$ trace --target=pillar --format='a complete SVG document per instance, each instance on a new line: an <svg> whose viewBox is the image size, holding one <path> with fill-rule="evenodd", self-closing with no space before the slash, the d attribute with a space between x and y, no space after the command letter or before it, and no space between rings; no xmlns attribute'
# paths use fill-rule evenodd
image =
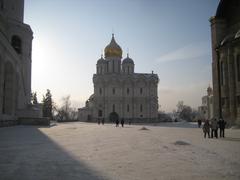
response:
<svg viewBox="0 0 240 180"><path fill-rule="evenodd" d="M3 100L3 83L4 73L3 75L4 70L4 66L3 59L2 60L0 56L0 114L2 114Z"/></svg>
<svg viewBox="0 0 240 180"><path fill-rule="evenodd" d="M233 123L233 122L236 117L236 100L235 93L236 89L235 82L235 74L234 70L235 72L234 65L234 58L233 54L232 49L229 48L228 51L228 68L229 70L228 75L229 79L228 77L229 82L228 80L229 90L229 100L230 116L230 120L231 122L229 123Z"/></svg>

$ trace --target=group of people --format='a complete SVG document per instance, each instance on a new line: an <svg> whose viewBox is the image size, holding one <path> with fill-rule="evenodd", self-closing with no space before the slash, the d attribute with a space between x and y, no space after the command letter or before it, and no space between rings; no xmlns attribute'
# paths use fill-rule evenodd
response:
<svg viewBox="0 0 240 180"><path fill-rule="evenodd" d="M122 127L124 127L124 122L125 124L123 117L120 122ZM116 127L120 126L119 125L119 120L117 118L116 123Z"/></svg>
<svg viewBox="0 0 240 180"><path fill-rule="evenodd" d="M102 123L103 126L105 122L104 118L100 119L99 117L98 119L98 125L100 125Z"/></svg>
<svg viewBox="0 0 240 180"><path fill-rule="evenodd" d="M208 138L218 138L218 129L220 129L220 138L224 138L225 137L225 133L226 121L221 118L218 122L216 118L213 118L211 121L207 120L204 122L203 129L204 137L205 139L207 134L208 136ZM210 130L211 132L211 137L210 134Z"/></svg>
<svg viewBox="0 0 240 180"><path fill-rule="evenodd" d="M124 127L124 124L125 122L123 117L120 122L118 118L115 122L116 123L116 127L119 127L119 123L121 123L121 126ZM104 118L98 118L98 125L102 124L103 126L104 124L105 123ZM129 121L129 125L131 125L131 121Z"/></svg>

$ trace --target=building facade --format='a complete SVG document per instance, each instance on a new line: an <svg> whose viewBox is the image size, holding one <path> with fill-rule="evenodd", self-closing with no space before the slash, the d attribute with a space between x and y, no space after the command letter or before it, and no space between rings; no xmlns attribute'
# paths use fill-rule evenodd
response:
<svg viewBox="0 0 240 180"><path fill-rule="evenodd" d="M85 107L79 109L79 120L84 121L96 121L100 119L112 122L118 119L124 118L126 121L137 122L135 121L141 122L156 121L158 116L158 91L157 93L159 79L157 74L152 73L148 74L144 73L135 73L134 68L135 65L133 60L128 56L122 60L122 48L117 44L113 34L110 44L106 46L104 51L105 55L105 58L101 57L97 62L96 69L96 74L93 75L94 93L87 101Z"/></svg>
<svg viewBox="0 0 240 180"><path fill-rule="evenodd" d="M34 114L34 110L29 107L31 99L31 81L32 45L33 33L29 25L24 24L23 20L24 16L24 0L0 0L0 124L4 121L13 120L13 121L21 117L26 117Z"/></svg>
<svg viewBox="0 0 240 180"><path fill-rule="evenodd" d="M222 117L229 122L227 124L240 124L240 0L221 0L217 9L215 16L210 19L211 26L212 48L212 74L213 84L214 106L214 117Z"/></svg>
<svg viewBox="0 0 240 180"><path fill-rule="evenodd" d="M213 118L214 117L213 110L213 91L211 87L209 86L207 89L207 95L202 97L202 105L198 107L198 111L200 115L200 118L207 120L209 120Z"/></svg>

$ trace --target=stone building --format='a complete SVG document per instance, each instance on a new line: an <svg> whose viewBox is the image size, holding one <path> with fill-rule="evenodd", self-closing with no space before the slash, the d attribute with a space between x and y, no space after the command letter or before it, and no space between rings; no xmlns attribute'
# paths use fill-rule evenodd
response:
<svg viewBox="0 0 240 180"><path fill-rule="evenodd" d="M201 118L203 119L207 119L209 120L213 118L214 117L213 114L213 91L211 87L209 86L207 89L207 95L202 97L202 105L198 107L198 111L200 115Z"/></svg>
<svg viewBox="0 0 240 180"><path fill-rule="evenodd" d="M214 103L214 117L222 117L227 120L229 124L240 124L240 0L220 0L215 16L210 19L211 26L212 48L212 68Z"/></svg>
<svg viewBox="0 0 240 180"><path fill-rule="evenodd" d="M34 108L30 107L31 81L31 59L32 45L33 33L29 25L23 23L24 15L24 0L0 0L0 125L7 121L15 122L20 117L24 117L33 116L40 112L37 109L35 112Z"/></svg>
<svg viewBox="0 0 240 180"><path fill-rule="evenodd" d="M79 109L79 121L96 121L99 119L112 122L118 119L124 118L127 122L130 121L147 122L152 121L156 121L158 116L158 91L157 93L159 79L157 74L151 73L150 74L144 73L135 73L134 68L135 65L133 60L128 56L122 60L122 48L117 44L113 34L110 44L106 46L104 52L105 54L105 58L101 57L97 62L96 69L96 74L93 75L94 93L87 101L85 107Z"/></svg>

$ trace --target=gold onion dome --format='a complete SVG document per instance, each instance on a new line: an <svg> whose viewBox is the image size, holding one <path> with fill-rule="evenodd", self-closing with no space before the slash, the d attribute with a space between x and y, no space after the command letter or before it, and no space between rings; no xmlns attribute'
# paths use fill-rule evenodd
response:
<svg viewBox="0 0 240 180"><path fill-rule="evenodd" d="M106 46L104 51L105 55L105 58L113 57L117 57L122 58L122 50L120 46L116 43L114 36L114 34L112 34L112 38L110 44Z"/></svg>

